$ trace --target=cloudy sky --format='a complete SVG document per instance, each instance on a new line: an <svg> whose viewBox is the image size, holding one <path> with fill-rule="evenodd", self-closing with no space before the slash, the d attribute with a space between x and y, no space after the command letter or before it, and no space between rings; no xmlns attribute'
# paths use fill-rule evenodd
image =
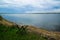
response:
<svg viewBox="0 0 60 40"><path fill-rule="evenodd" d="M53 12L60 12L60 0L0 0L0 13L40 13Z"/></svg>

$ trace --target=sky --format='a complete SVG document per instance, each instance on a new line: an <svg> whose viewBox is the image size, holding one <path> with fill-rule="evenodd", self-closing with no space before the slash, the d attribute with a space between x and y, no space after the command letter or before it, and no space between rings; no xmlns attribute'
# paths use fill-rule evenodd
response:
<svg viewBox="0 0 60 40"><path fill-rule="evenodd" d="M48 13L52 12L53 14L53 12L58 13L60 13L60 0L0 0L0 13Z"/></svg>

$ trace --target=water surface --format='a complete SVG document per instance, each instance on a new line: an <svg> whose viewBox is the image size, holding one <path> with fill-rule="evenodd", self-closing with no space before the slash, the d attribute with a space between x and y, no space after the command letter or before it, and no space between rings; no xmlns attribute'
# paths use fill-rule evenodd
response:
<svg viewBox="0 0 60 40"><path fill-rule="evenodd" d="M56 30L60 31L60 14L2 14L3 17L8 20L14 22L18 24L24 24L29 25L33 25L40 28L44 28L50 30Z"/></svg>

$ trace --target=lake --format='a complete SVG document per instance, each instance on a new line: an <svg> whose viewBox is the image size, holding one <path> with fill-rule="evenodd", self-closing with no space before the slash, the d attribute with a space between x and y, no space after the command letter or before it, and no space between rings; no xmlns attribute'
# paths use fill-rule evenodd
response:
<svg viewBox="0 0 60 40"><path fill-rule="evenodd" d="M19 24L31 25L35 26L39 28L43 28L48 30L59 31L60 31L60 14L1 14L4 18L8 20L16 23Z"/></svg>

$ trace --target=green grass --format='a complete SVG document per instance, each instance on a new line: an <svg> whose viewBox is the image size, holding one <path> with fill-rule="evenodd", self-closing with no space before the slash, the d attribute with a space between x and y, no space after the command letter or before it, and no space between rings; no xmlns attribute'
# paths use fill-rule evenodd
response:
<svg viewBox="0 0 60 40"><path fill-rule="evenodd" d="M4 25L0 25L0 40L48 40L43 37L37 34L31 33L24 33L24 31L22 31L23 33L22 35L20 30L19 32L20 29L19 29L15 27L7 27Z"/></svg>

